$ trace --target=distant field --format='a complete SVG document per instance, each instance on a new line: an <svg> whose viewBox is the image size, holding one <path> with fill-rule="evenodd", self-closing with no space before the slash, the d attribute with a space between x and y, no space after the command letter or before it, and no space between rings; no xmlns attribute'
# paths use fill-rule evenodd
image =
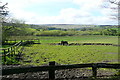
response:
<svg viewBox="0 0 120 80"><path fill-rule="evenodd" d="M19 40L24 39L22 40L27 39L40 39L40 42L43 43L57 43L63 40L67 41L71 43L73 42L78 43L82 43L86 42L90 43L88 42L95 43L109 43L118 44L118 36L108 36L94 35L85 35L83 36L37 36L39 37L35 36L22 36L18 37L20 36L15 37L17 36L13 36L9 39L14 39L12 40L16 39Z"/></svg>
<svg viewBox="0 0 120 80"><path fill-rule="evenodd" d="M88 45L80 46L66 46L56 45L40 44L34 44L36 45L32 45L24 47L24 51L22 52L26 55L24 56L26 60L32 60L32 62L27 64L34 65L39 65L48 63L50 61L55 61L61 64L72 64L89 63L105 62L112 63L117 62L118 56L118 47L114 46L89 46L91 45L87 46ZM21 63L24 64L26 63ZM40 63L37 63L38 62Z"/></svg>

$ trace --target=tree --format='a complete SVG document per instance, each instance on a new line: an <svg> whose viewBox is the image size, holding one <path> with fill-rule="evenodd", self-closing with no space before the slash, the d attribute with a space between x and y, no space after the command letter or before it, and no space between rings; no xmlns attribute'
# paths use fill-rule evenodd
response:
<svg viewBox="0 0 120 80"><path fill-rule="evenodd" d="M9 3L7 3L3 5L2 6L2 2L0 2L0 24L1 22L0 27L0 31L1 29L0 33L1 31L0 35L2 35L1 38L2 36L2 40L0 40L0 42L4 42L6 40L7 36L7 33L6 35L5 31L2 30L4 26L3 27L3 23L5 23L6 17L8 14L7 7L5 6ZM3 36L4 36L4 37L3 38Z"/></svg>
<svg viewBox="0 0 120 80"><path fill-rule="evenodd" d="M1 23L5 22L4 19L5 21L5 16L9 15L8 14L7 7L5 6L9 3L7 3L3 5L0 5L0 21ZM0 4L2 3L1 1Z"/></svg>
<svg viewBox="0 0 120 80"><path fill-rule="evenodd" d="M117 0L109 0L110 3L115 4L120 6L120 2Z"/></svg>
<svg viewBox="0 0 120 80"><path fill-rule="evenodd" d="M110 9L112 9L119 14L116 14L118 15L113 15L116 19L120 20L120 15L119 15L120 10L119 12L120 8L120 2L117 0L109 0L110 3L113 4L117 5L117 7L113 7Z"/></svg>
<svg viewBox="0 0 120 80"><path fill-rule="evenodd" d="M8 40L10 36L15 36L18 35L16 36L20 35L24 35L28 34L26 30L26 27L29 25L25 24L25 21L21 20L11 17L10 16L8 20L7 17L9 15L7 9L9 8L6 7L8 3L7 3L3 5L0 5L0 22L2 23L1 26L1 30L2 34L1 32L2 38L2 40L1 40L4 44L5 40Z"/></svg>
<svg viewBox="0 0 120 80"><path fill-rule="evenodd" d="M120 19L120 14L119 16L120 12L120 1L118 0L105 0L103 1L107 4L104 5L104 8L108 8L112 10L111 17L111 19L118 20L119 21ZM112 5L112 6L111 7L111 5ZM118 23L119 23L119 22L118 22Z"/></svg>
<svg viewBox="0 0 120 80"><path fill-rule="evenodd" d="M7 22L8 23L3 23L4 28L3 26L3 31L6 35L7 33L7 36L10 36L6 38L9 38L11 36L24 36L29 34L31 34L27 32L29 32L27 28L29 25L25 24L26 23L22 20L19 20L14 18L10 18Z"/></svg>

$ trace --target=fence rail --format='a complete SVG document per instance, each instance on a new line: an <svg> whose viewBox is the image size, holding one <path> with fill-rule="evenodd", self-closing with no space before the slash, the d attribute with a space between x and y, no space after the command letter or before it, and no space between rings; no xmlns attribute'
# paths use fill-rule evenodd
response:
<svg viewBox="0 0 120 80"><path fill-rule="evenodd" d="M39 43L40 43L40 40L38 39L25 39L21 40L8 40L4 41L3 45L4 44L7 45L5 44L12 45L19 42L20 41L24 41L22 42L29 41L33 41Z"/></svg>
<svg viewBox="0 0 120 80"><path fill-rule="evenodd" d="M47 71L49 72L49 79L55 79L55 70L69 69L78 68L84 68L91 67L92 69L92 73L93 77L95 77L96 79L97 75L97 69L100 68L109 68L116 69L120 69L120 64L114 64L100 63L94 63L84 64L80 64L66 65L55 65L55 61L51 62L49 62L49 66L39 66L27 67L29 66L25 67L17 67L15 68L3 69L2 72L3 75L16 74L23 73L32 72Z"/></svg>
<svg viewBox="0 0 120 80"><path fill-rule="evenodd" d="M7 48L3 48L2 51L3 52L1 56L3 57L4 61L3 65L4 64L5 64L7 60L6 58L7 56L12 57L14 56L12 55L15 55L17 50L20 46L22 43L21 41L17 43L12 46L11 46Z"/></svg>
<svg viewBox="0 0 120 80"><path fill-rule="evenodd" d="M39 39L30 39L28 40L20 40L19 42L16 40L9 40L5 41L6 43L3 44L10 44L8 42L13 42L15 44L7 48L4 48L0 49L1 51L2 49L2 54L0 56L2 56L4 60L4 64L3 62L4 65L5 63L7 60L6 61L6 56L10 56L8 57L12 56L12 58L14 54L15 56L16 52L19 53L17 52L19 47L22 45L31 44L31 42L34 43L36 43L37 40L37 43L40 43ZM20 50L20 52L21 52L21 51Z"/></svg>

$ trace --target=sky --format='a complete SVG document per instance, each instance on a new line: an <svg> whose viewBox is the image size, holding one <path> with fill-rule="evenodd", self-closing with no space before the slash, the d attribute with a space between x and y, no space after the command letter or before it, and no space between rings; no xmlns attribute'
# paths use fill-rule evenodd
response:
<svg viewBox="0 0 120 80"><path fill-rule="evenodd" d="M109 5L109 7L111 6L115 6L117 5L106 3L102 0L0 0L3 3L8 3L9 12L10 16L11 16L17 19L23 20L28 24L83 24L100 25L113 25L117 24L118 21L110 18L114 11L109 8L103 8L104 5ZM114 14L116 14L115 12Z"/></svg>

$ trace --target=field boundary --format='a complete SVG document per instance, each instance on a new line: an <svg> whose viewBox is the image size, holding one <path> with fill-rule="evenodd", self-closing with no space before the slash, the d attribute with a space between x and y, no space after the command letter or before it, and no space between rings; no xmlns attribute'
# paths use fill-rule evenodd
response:
<svg viewBox="0 0 120 80"><path fill-rule="evenodd" d="M40 44L40 41L38 39L29 39L30 40L22 40L17 42L16 40L8 40L4 42L7 42L3 44L5 45L9 45L13 44L13 45L7 48L4 48L0 49L1 51L2 49L2 56L1 54L0 56L4 57L3 58L4 63L2 64L6 64L6 60L7 62L6 58L7 56L11 58L14 56L17 56L17 59L20 60L22 55L22 53L23 47L21 50L17 50L21 47L19 46L24 46L28 44L33 44ZM36 42L36 40L37 40L37 43ZM11 44L11 42L12 42L12 43Z"/></svg>
<svg viewBox="0 0 120 80"><path fill-rule="evenodd" d="M16 40L7 40L3 43L1 44L4 45L15 45L13 44L17 43L21 41L22 42L33 41L35 45L36 44L38 43L39 45L40 41L39 39L30 39L18 40L14 39Z"/></svg>
<svg viewBox="0 0 120 80"><path fill-rule="evenodd" d="M70 46L73 45L97 45L110 46L120 46L120 45L108 43L68 43L70 44L65 44ZM49 43L47 44L54 45L62 45L64 44L58 43Z"/></svg>
<svg viewBox="0 0 120 80"><path fill-rule="evenodd" d="M22 44L22 42L20 41L15 44L7 48L3 48L2 51L3 52L1 56L3 57L3 64L6 64L7 58L6 59L7 56L12 59L12 57L19 54L19 51L18 50ZM17 54L16 55L16 53L17 53ZM11 61L12 61L12 60L11 59Z"/></svg>
<svg viewBox="0 0 120 80"><path fill-rule="evenodd" d="M49 62L49 65L47 66L34 66L30 67L32 66L21 67L17 67L5 69L2 69L2 74L5 75L16 74L23 73L32 72L47 71L49 72L49 79L53 79L51 80L55 79L55 70L71 69L76 68L84 68L91 67L92 69L92 77L97 78L97 69L102 68L109 68L116 69L120 69L120 64L115 64L101 63L95 63L81 64L66 65L55 65L55 61Z"/></svg>

